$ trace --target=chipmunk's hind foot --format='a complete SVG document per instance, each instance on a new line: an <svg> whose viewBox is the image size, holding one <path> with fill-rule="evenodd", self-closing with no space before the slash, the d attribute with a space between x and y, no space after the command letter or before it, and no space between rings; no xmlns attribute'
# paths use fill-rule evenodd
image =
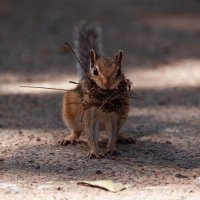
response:
<svg viewBox="0 0 200 200"><path fill-rule="evenodd" d="M87 157L90 159L97 159L105 157L104 156L103 154L99 153L98 154L92 153L90 152Z"/></svg>

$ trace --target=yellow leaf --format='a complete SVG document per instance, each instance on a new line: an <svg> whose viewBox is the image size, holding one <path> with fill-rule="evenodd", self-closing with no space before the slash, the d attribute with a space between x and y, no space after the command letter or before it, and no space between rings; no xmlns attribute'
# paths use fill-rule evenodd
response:
<svg viewBox="0 0 200 200"><path fill-rule="evenodd" d="M79 181L78 184L91 186L100 188L105 189L112 192L118 192L127 188L129 186L125 185L124 185L120 183L115 182L111 180L95 180L93 181Z"/></svg>

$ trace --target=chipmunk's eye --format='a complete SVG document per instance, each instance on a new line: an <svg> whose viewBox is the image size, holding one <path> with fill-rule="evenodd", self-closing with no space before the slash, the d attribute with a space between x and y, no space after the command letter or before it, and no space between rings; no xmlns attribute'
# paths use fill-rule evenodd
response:
<svg viewBox="0 0 200 200"><path fill-rule="evenodd" d="M117 72L117 76L121 76L121 68L119 68Z"/></svg>
<svg viewBox="0 0 200 200"><path fill-rule="evenodd" d="M97 76L98 75L98 71L96 67L94 67L93 71L93 75Z"/></svg>

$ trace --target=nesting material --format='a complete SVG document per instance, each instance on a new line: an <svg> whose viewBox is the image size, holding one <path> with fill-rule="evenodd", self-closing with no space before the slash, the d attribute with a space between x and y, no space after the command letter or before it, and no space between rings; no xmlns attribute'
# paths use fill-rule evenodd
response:
<svg viewBox="0 0 200 200"><path fill-rule="evenodd" d="M91 107L96 107L106 113L116 112L118 114L123 116L124 110L124 108L128 106L128 100L131 96L132 98L133 93L131 90L131 86L132 84L130 80L123 77L123 79L119 84L117 88L113 89L104 90L97 86L95 82L91 79L90 78L86 79L84 87L85 89L84 94L86 97L86 99L84 95L82 104L84 109L85 110L86 110Z"/></svg>

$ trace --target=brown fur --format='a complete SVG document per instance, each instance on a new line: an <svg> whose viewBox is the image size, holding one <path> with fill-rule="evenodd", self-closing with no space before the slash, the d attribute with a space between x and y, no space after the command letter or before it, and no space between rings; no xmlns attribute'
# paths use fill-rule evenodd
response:
<svg viewBox="0 0 200 200"><path fill-rule="evenodd" d="M90 98L88 94L88 89L86 86L85 81L88 77L94 81L97 86L104 90L111 90L117 87L119 83L123 80L124 77L121 71L122 50L116 55L112 57L101 57L97 54L100 52L100 32L94 27L89 26L86 24L82 24L79 28L77 34L77 39L76 46L79 57L85 67L88 67L83 71L87 73L81 76L82 79L79 84L78 87L64 94L62 104L62 114L63 120L67 126L71 129L71 134L63 139L61 142L62 145L66 145L69 143L73 143L77 141L82 131L86 134L88 142L90 149L90 158L97 157L101 154L100 153L98 145L99 133L99 128L102 123L106 131L109 139L107 147L107 152L112 154L115 151L120 129L124 122L129 110L128 103L128 97L127 102L121 109L123 116L114 111L106 113L101 109L97 107L92 106L84 110L83 101L87 102ZM94 47L97 51L93 50Z"/></svg>
<svg viewBox="0 0 200 200"><path fill-rule="evenodd" d="M93 65L98 69L98 76L92 76L92 78L97 84L97 85L103 89L112 89L116 87L118 87L117 86L121 80L122 80L120 76L117 76L117 72L120 66L118 64L115 58L109 57L99 57L101 58L97 58L97 59Z"/></svg>
<svg viewBox="0 0 200 200"><path fill-rule="evenodd" d="M62 102L62 116L63 120L67 126L71 129L71 132L69 136L65 137L63 141L61 142L64 146L65 145L68 143L77 141L81 133L82 127L81 128L81 123L80 121L83 110L83 108L81 102L81 97L79 93L77 91L73 90L72 91L66 92L63 97Z"/></svg>
<svg viewBox="0 0 200 200"><path fill-rule="evenodd" d="M66 136L61 142L62 145L66 145L70 143L73 143L77 141L82 131L84 131L87 137L88 144L90 148L90 153L91 157L99 157L100 153L98 145L98 137L99 131L93 128L95 124L104 128L107 132L109 138L109 142L107 148L107 152L112 154L116 149L116 144L119 136L119 132L122 126L123 125L128 114L129 109L128 102L128 98L126 103L123 108L121 115L114 112L110 113L105 113L100 109L92 107L84 111L82 104L83 99L86 100L89 98L85 89L84 81L81 81L76 89L66 92L63 97L62 106L62 114L63 120L67 126L71 129L70 135Z"/></svg>

